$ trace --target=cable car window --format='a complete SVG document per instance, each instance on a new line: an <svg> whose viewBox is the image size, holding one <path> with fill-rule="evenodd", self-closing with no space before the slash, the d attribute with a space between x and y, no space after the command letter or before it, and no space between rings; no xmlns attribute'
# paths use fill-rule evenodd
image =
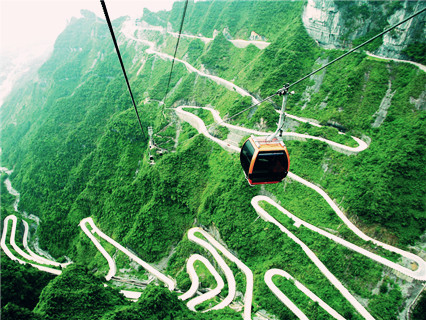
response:
<svg viewBox="0 0 426 320"><path fill-rule="evenodd" d="M287 156L285 152L260 152L257 157L255 163L253 170L252 179L253 182L257 182L266 181L264 182L281 181L285 177L287 173L288 163Z"/></svg>
<svg viewBox="0 0 426 320"><path fill-rule="evenodd" d="M249 140L247 140L242 149L240 155L240 161L244 171L247 175L249 170L249 169L255 149L254 148Z"/></svg>

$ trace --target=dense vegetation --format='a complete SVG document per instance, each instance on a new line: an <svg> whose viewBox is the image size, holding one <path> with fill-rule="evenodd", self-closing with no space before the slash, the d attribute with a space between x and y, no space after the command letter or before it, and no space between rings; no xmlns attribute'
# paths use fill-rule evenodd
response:
<svg viewBox="0 0 426 320"><path fill-rule="evenodd" d="M62 274L54 279L45 287L40 296L40 301L34 310L34 313L42 315L47 319L99 319L104 314L115 309L117 305L126 305L130 304L118 291L108 287L104 287L100 278L97 278L88 272L87 267L76 264L73 264L65 269Z"/></svg>
<svg viewBox="0 0 426 320"><path fill-rule="evenodd" d="M165 288L154 285L149 286L144 290L142 295L136 303L129 302L115 289L104 286L103 281L88 271L87 267L76 264L70 266L59 276L51 280L54 277L30 267L23 267L5 258L2 264L2 319L12 320L23 319L101 319L109 320L128 319L147 319L154 320L167 319L186 320L241 319L236 312L229 310L215 311L208 314L197 314L191 311L177 298L177 294L171 292Z"/></svg>
<svg viewBox="0 0 426 320"><path fill-rule="evenodd" d="M1 271L0 273L2 281L1 290L1 311L2 317L10 312L16 312L12 310L20 310L23 312L30 312L37 304L42 290L54 276L50 274L41 271L28 265L21 265L11 260L1 251ZM17 317L13 319L19 319Z"/></svg>
<svg viewBox="0 0 426 320"><path fill-rule="evenodd" d="M205 253L185 237L191 226L202 226L218 234L227 245L255 273L254 311L264 310L283 319L293 317L263 282L264 271L274 267L285 269L348 319L361 318L296 245L277 228L259 219L250 204L250 198L260 193L273 195L291 212L317 226L331 229L347 239L375 251L345 228L327 205L316 193L290 180L278 185L249 187L240 171L238 155L228 153L195 132L188 124L178 122L170 107L182 105L213 106L224 115L233 115L251 104L251 100L188 71L182 64L176 62L165 106L156 101L164 98L170 62L144 52L146 45L119 39L144 127L153 126L155 143L165 150L163 157L154 152L155 165L148 165L148 134L139 129L105 23L86 11L82 19L72 21L57 41L52 56L39 70L38 78L26 83L10 95L2 108L2 166L15 169L11 177L15 188L21 192L20 209L39 215L42 221L38 233L42 247L56 257L67 255L80 264L70 267L45 287L35 308L40 291L48 282L42 278L33 285L33 274L28 282L37 290L31 293L32 306L21 305L16 297L4 308L9 314L20 313L33 317L79 319L90 312L93 318L118 319L233 319L241 316L229 308L219 312L192 313L168 289L149 285L137 303L129 304L113 287L104 288L101 279L107 268L104 259L78 227L80 219L91 216L102 230L149 262L156 262L172 253L165 272L177 279L178 289L185 290L191 285L184 264L191 253ZM416 243L425 230L423 195L425 191L424 148L425 117L423 108L413 103L424 91L426 75L415 67L371 59L361 52L326 70L322 80L312 79L294 88L296 93L289 98L288 112L346 130L343 144L352 134L372 142L367 150L355 156L341 155L319 141L287 141L291 157L291 171L321 186L372 236L399 246ZM343 52L321 50L307 34L300 20L303 2L204 2L190 3L184 32L212 37L215 29L220 32L208 45L198 39L182 38L178 56L198 68L232 81L258 97L266 97L288 82L292 82ZM406 282L391 275L383 281L383 267L302 228L295 228L287 218L280 217L280 221L310 247L349 290L368 302L369 311L377 318L394 319L404 305L400 287ZM233 123L272 131L278 118L270 102L233 119ZM289 282L273 279L311 318L328 319ZM166 26L169 21L178 30L183 3L178 1L171 12L144 12L144 18L149 24ZM272 43L263 51L252 45L244 49L234 47L226 37L247 39L253 30ZM173 54L176 38L154 31L139 35L158 44L158 51ZM388 90L393 93L392 104L383 123L374 129L375 114ZM337 140L337 130L330 127L319 129L301 124L296 130ZM237 282L237 290L244 292L244 275L231 263ZM118 252L116 259L120 270L132 268L129 259ZM207 121L211 121L209 112L191 110ZM202 286L213 287L215 282L206 274ZM131 270L137 277L147 277L143 270ZM223 129L215 134L223 138L229 133ZM124 19L113 22L118 30ZM2 217L9 213L2 204ZM310 89L319 81L320 90ZM105 245L112 256L116 251ZM372 293L380 285L380 294ZM207 309L211 300L199 309Z"/></svg>

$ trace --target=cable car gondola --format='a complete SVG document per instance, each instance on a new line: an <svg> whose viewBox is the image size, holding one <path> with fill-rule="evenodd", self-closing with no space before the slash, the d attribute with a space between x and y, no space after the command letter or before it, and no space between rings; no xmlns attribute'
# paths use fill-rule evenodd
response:
<svg viewBox="0 0 426 320"><path fill-rule="evenodd" d="M290 161L287 149L281 138L275 138L268 142L266 137L253 137L248 138L242 147L240 154L240 159L243 170L250 185L265 184L279 183L286 177L289 170Z"/></svg>
<svg viewBox="0 0 426 320"><path fill-rule="evenodd" d="M285 118L285 106L288 94L292 94L294 92L289 92L289 88L297 84L329 66L381 36L387 33L416 16L426 11L426 7L409 17L380 33L340 56L323 66L291 84L287 84L282 88L272 95L250 107L234 115L233 117L242 113L277 95L283 96L283 102L278 125L277 131L267 138L251 137L245 142L240 152L240 159L243 170L250 185L274 183L280 182L288 175L290 161L287 150L282 140L282 130Z"/></svg>
<svg viewBox="0 0 426 320"><path fill-rule="evenodd" d="M282 130L285 119L285 107L288 94L293 94L288 92L288 84L277 93L283 96L283 101L279 121L277 125L277 130L271 135L267 137L256 137L252 136L246 140L241 149L240 154L240 162L246 177L250 185L266 184L279 183L287 176L290 164L290 158L286 147L282 139Z"/></svg>

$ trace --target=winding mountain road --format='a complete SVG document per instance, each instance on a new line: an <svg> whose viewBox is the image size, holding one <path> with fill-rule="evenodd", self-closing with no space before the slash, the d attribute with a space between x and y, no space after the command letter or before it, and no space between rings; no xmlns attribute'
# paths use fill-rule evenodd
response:
<svg viewBox="0 0 426 320"><path fill-rule="evenodd" d="M426 265L424 260L417 256L408 252L383 243L368 237L355 226L349 220L326 193L320 188L290 172L288 177L314 190L322 196L347 226L362 239L366 241L371 241L375 244L382 247L387 250L397 253L416 262L418 266L417 270L413 271L372 253L331 234L313 226L299 219L281 207L268 197L262 196L256 197L252 200L252 204L255 209L264 219L277 225L282 231L287 233L297 243L302 247L305 252L318 267L321 271L342 294L357 310L366 319L374 319L369 313L329 271L308 247L301 241L293 235L257 204L261 200L266 201L277 206L281 212L291 216L297 226L303 225L327 237L332 240L364 255L378 262L417 280L426 281ZM180 119L187 122L199 132L229 151L234 152L240 152L239 148L214 137L209 133L204 123L200 118L189 112L182 109L187 108L201 108L196 106L179 106L175 111ZM301 134L293 133L284 133L284 138L309 139L313 139L325 142L336 151L348 154L356 154L363 151L368 147L367 143L356 137L351 137L358 143L358 147L354 148L343 145L323 138ZM209 78L217 83L237 92L244 96L249 95L247 91L239 87L237 91L235 85L231 84L226 80L222 81L218 80L218 77L209 75L198 70L185 61L177 59L178 62L184 63L189 72L196 72L200 75ZM211 112L216 123L225 126L231 130L237 130L257 135L266 135L270 134L248 129L234 126L223 122L218 112L212 108L202 107L202 108ZM152 46L146 52L150 54L155 54L170 60L174 58L169 55L155 51ZM278 296L282 297L282 293L274 286L270 285L271 290ZM309 122L301 118L294 116L286 115L298 121ZM258 100L251 96L255 104ZM312 125L320 126L317 123ZM331 314L331 310L326 310ZM138 39L132 38L138 42Z"/></svg>
<svg viewBox="0 0 426 320"><path fill-rule="evenodd" d="M197 69L187 62L181 59L175 58L175 61L184 64L189 72L194 72L203 77L207 77L218 84L230 90L238 93L243 96L248 96L252 98L252 103L256 103L260 102L247 91L231 82L220 77L208 74ZM123 35L129 40L141 43L150 47L145 52L148 54L153 54L158 56L163 59L168 60L173 60L173 56L155 50L155 43L145 40L137 38L133 36L136 30L136 27L130 24L124 24L122 31Z"/></svg>
<svg viewBox="0 0 426 320"><path fill-rule="evenodd" d="M320 234L350 249L366 256L386 266L402 273L414 279L422 281L426 281L426 264L424 260L417 256L411 253L383 243L369 237L364 234L354 225L350 221L326 193L321 188L290 172L289 171L288 177L314 190L322 196L347 226L362 239L366 241L371 241L375 244L382 247L387 250L397 253L415 262L418 266L417 270L413 271L384 258L370 252L343 239L303 221L292 214L280 206L274 201L268 197L264 196L257 196L252 199L252 205L262 218L276 225L303 249L307 255L315 264L320 270L365 319L374 319L370 314L325 266L308 247L263 209L258 205L259 201L265 201L273 205L285 214L295 221L295 226L303 225L311 230ZM193 114L182 109L187 107L186 105L176 108L177 115L183 120L188 122L199 132L229 151L238 152L240 149L210 135L204 123L200 118ZM281 299L283 294L274 285L269 288ZM214 118L219 123L223 123L216 115ZM339 145L339 148L347 148L354 149L350 147ZM326 143L332 144L329 141L324 139ZM203 108L208 110L211 108Z"/></svg>
<svg viewBox="0 0 426 320"><path fill-rule="evenodd" d="M328 269L308 246L280 223L267 212L263 209L257 204L258 198L257 200L255 196L252 201L252 205L258 213L264 220L272 223L275 225L284 233L297 244L300 246L305 253L324 275L354 307L364 318L370 320L374 319L371 315L357 300L343 285ZM283 294L275 287L269 287L277 296ZM270 202L274 200L272 200L267 197L261 199ZM294 226L298 226L296 222Z"/></svg>
<svg viewBox="0 0 426 320"><path fill-rule="evenodd" d="M188 231L188 239L198 244L211 253L214 258L217 262L220 267L224 272L228 285L229 289L228 290L228 294L223 301L214 307L214 309L221 309L227 306L231 303L235 296L236 292L236 282L233 273L225 261L217 251L212 244L196 236L195 237L195 232L199 232L204 236L207 234L202 229L198 228L193 228Z"/></svg>
<svg viewBox="0 0 426 320"><path fill-rule="evenodd" d="M252 199L252 205L262 218L276 225L302 247L305 252L329 280L366 319L374 319L365 309L334 276L328 270L325 266L307 246L280 224L264 210L258 204L259 201L266 201L278 208L282 212L294 220L296 226L304 225L311 230L320 234L352 250L362 254L384 265L410 277L422 281L426 281L426 264L423 259L411 253L381 242L367 236L356 227L344 214L326 193L319 187L294 174L289 172L288 177L314 190L322 196L341 219L350 229L362 239L366 241L371 241L375 244L382 247L387 250L397 253L415 262L418 266L417 270L413 271L384 258L370 252L343 239L307 223L293 215L280 206L267 196L258 196ZM240 149L210 135L203 121L195 115L182 109L190 107L188 106L181 106L175 109L177 114L183 121L188 121L199 132L229 151L238 152ZM353 148L339 144L339 148L359 152L365 149L367 145L365 143L357 148ZM278 296L282 296L275 287L270 287L273 292ZM219 123L223 123L216 113L215 120ZM325 142L331 145L331 141L324 139ZM203 107L203 109L210 110L210 108ZM308 139L310 136L303 135ZM199 108L191 106L190 108ZM251 133L257 134L255 131ZM249 129L244 129L249 132Z"/></svg>
<svg viewBox="0 0 426 320"><path fill-rule="evenodd" d="M267 202L279 210L283 214L293 220L296 227L303 226L331 240L409 277L421 281L426 281L426 264L424 260L411 253L378 241L364 234L350 221L327 194L319 187L289 171L288 178L300 183L320 194L344 223L357 235L362 239L395 253L415 262L418 266L416 270L411 270L366 250L330 233L312 225L292 214L270 198L265 196L256 196L250 201L253 207L260 217L276 226L299 246L317 267L358 312L366 319L370 320L374 319L364 307L325 266L308 246L280 223L269 213L260 206L259 202ZM246 265L207 232L200 228L191 228L188 232L188 239L202 247L210 253L224 274L228 290L227 296L216 305L208 310L219 309L229 306L236 296L236 283L234 275L230 267L222 256L239 268L246 278L243 316L245 320L251 319L252 314L253 288L253 273ZM188 308L194 311L196 306L219 295L225 284L222 278L210 261L201 255L193 254L187 261L187 270L192 282L190 289L178 298L185 301L190 299L187 303ZM160 280L171 290L175 290L176 282L141 259L97 228L91 217L82 220L79 224L82 230L106 259L109 267L105 280L111 280L117 271L115 261L103 247L97 237L111 244ZM9 221L13 221L10 236L10 244L15 252L20 255L36 268L55 274L61 274L60 270L38 265L36 263L62 267L67 266L34 254L28 246L28 224L24 221L24 234L23 245L27 253L15 244L15 240L17 220L16 216L12 215L5 218L1 242L1 247L9 258L24 264L28 262L16 257L8 247L6 241L9 228ZM184 109L189 108L202 108L211 112L216 123L226 127L231 131L264 136L271 134L228 124L223 122L218 111L208 107L188 106L180 106L174 110L181 120L187 122L199 132L225 149L231 152L240 152L239 147L213 137L208 131L204 123L200 118ZM302 284L285 271L275 268L266 271L264 277L265 282L273 293L300 319L307 319L306 315L287 297L280 291L271 278L280 276L292 281L297 288L318 304L333 317L340 320L345 319ZM356 154L366 149L369 145L360 139L352 137L358 144L356 148L350 147L319 137L289 132L284 134L284 139L312 139L322 141L326 143L335 150L346 154ZM257 99L245 90L229 81L198 70L184 60L176 59L177 62L184 64L189 72L194 72L203 77L207 77L216 83L243 96L250 96L254 103L258 103ZM195 261L202 263L214 277L216 282L216 287L203 294L193 298L197 291L200 282L194 266ZM172 56L155 50L155 44L150 41L134 38L136 27L130 23L124 23L122 32L128 40L140 42L148 46L146 53L156 55L163 59L172 60ZM121 290L129 298L135 299L139 298L140 292ZM291 115L287 116L299 121L308 122L308 120ZM314 125L319 126L317 123L309 122ZM197 37L189 35L182 36Z"/></svg>
<svg viewBox="0 0 426 320"><path fill-rule="evenodd" d="M236 265L243 273L246 277L246 291L244 297L244 306L243 319L251 319L251 308L253 296L253 273L243 262L236 257L208 233L202 229L196 227L188 230L188 239L202 246L210 252L214 256L216 261L220 262L222 258L218 254L216 250L217 249L230 261ZM235 297L235 280L232 273L228 267L220 263L222 270L227 270L225 274L228 281L228 297L232 296L231 301L224 302L226 299L212 309L219 309L228 305ZM196 236L195 233L199 233L208 240L212 245L201 239Z"/></svg>
<svg viewBox="0 0 426 320"><path fill-rule="evenodd" d="M14 215L8 215L4 220L2 237L1 238L1 248L10 259L18 262L21 264L26 264L28 263L32 266L42 271L57 275L62 274L61 270L56 269L40 265L34 263L28 262L16 257L9 249L6 243L6 241L8 230L9 221L12 221L12 226L10 238L10 244L17 253L27 260L36 262L41 264L45 264L45 260L38 260L34 258L30 255L25 252L16 245L15 240L16 229L17 221L17 217Z"/></svg>
<svg viewBox="0 0 426 320"><path fill-rule="evenodd" d="M367 51L366 54L369 56L380 59L391 61L406 63L411 64L417 67L421 70L425 72L426 72L426 66L416 62L394 58L389 58L381 56L376 55L371 53Z"/></svg>
<svg viewBox="0 0 426 320"><path fill-rule="evenodd" d="M201 133L210 139L219 144L226 149L237 152L240 152L240 148L235 146L231 147L225 142L212 136L209 132L203 121L200 118L193 114L184 110L184 108L201 109L207 110L211 112L216 123L227 128L232 131L242 132L259 136L267 136L273 133L271 132L263 132L226 123L220 116L218 111L209 107L187 106L180 106L174 109L179 118L184 121L189 123ZM352 147L331 141L321 137L314 136L292 132L283 132L283 140L303 140L310 139L324 142L331 146L332 149L339 152L347 154L356 154L368 148L368 144L361 139L351 136L358 143L358 147Z"/></svg>
<svg viewBox="0 0 426 320"><path fill-rule="evenodd" d="M413 254L383 243L369 237L364 234L354 225L349 220L325 192L320 188L290 172L288 177L303 184L319 193L329 204L336 213L349 228L362 239L366 241L371 241L375 244L382 247L387 250L397 253L415 262L418 266L417 270L413 271L350 243L342 239L309 224L292 215L279 206L279 209L289 214L295 222L295 225L304 225L330 239L364 255L380 263L417 280L426 281L426 275L425 273L426 267L424 260ZM292 239L300 245L319 268L350 303L367 319L374 319L369 313L329 271L308 247L295 237ZM175 109L176 113L180 119L187 122L199 132L229 151L234 152L240 152L239 148L212 136L208 131L204 123L200 118L189 112L184 110L184 108L201 108L197 106L181 106ZM335 150L347 154L355 154L363 151L368 147L367 143L356 137L351 137L359 144L355 148L347 146L323 138L303 134L291 133L284 133L284 138L309 139L313 139L325 142ZM231 130L243 131L247 133L258 135L268 135L268 133L247 129L224 123L217 111L211 108L205 107L200 107L211 112L216 123L225 126ZM275 223L277 221L257 205L260 200L272 203L272 199L263 196L261 197L256 197L251 201L255 209L265 220ZM217 81L217 78L201 72L197 70L186 62L181 60L176 61L184 63L190 72L196 72L201 75L210 78L218 84L223 84L228 89L236 91L235 87L226 82ZM168 59L172 59L171 56L148 49L146 53L157 54ZM278 292L278 289L271 286L271 290L278 296L283 294ZM308 122L308 121L298 117L287 115L298 121ZM247 91L241 88L238 92L247 95ZM279 229L283 228L290 232L281 225Z"/></svg>
<svg viewBox="0 0 426 320"><path fill-rule="evenodd" d="M60 270L55 269L48 267L36 265L36 264L47 265L63 268L67 266L69 263L62 264L38 255L31 250L28 244L29 225L25 220L21 220L24 226L23 246L26 251L22 250L16 243L15 238L16 237L17 219L16 215L9 215L4 220L1 242L1 247L8 256L13 260L17 261L22 264L30 263L33 266L41 270L54 274L61 274ZM4 182L9 193L15 197L15 200L13 206L15 212L19 213L18 208L20 200L20 195L18 191L13 188L10 180L8 177ZM14 256L14 255L7 246L6 243L7 234L9 229L9 221L12 221L12 225L9 242L15 252L28 261L25 261ZM4 172L8 175L12 174L13 170L8 170L7 168L1 167L0 172Z"/></svg>
<svg viewBox="0 0 426 320"><path fill-rule="evenodd" d="M25 220L21 220L24 226L23 245L25 249L29 254L33 261L38 262L36 263L51 265L58 267L64 268L70 264L71 264L71 262L65 263L59 263L55 261L48 259L38 255L31 250L28 244L29 225L28 224ZM11 235L11 239L12 241L12 237ZM15 217L16 219L16 216L12 216ZM14 233L13 236L15 235Z"/></svg>
<svg viewBox="0 0 426 320"><path fill-rule="evenodd" d="M152 274L161 281L165 283L169 290L174 290L176 285L175 280L170 278L163 274L131 252L123 246L101 231L94 223L92 218L89 217L84 219L80 222L80 226L83 230L95 244L97 248L102 247L102 253L107 260L110 267L110 270L108 274L109 279L115 274L116 270L115 263L112 259L110 255L106 252L97 240L92 234L96 234L101 238L113 245L116 248L121 251L125 254L132 260L139 264L146 270ZM92 229L93 230L89 231L85 224L89 224ZM90 236L88 234L92 233Z"/></svg>
<svg viewBox="0 0 426 320"><path fill-rule="evenodd" d="M90 218L86 218L81 221L79 225L82 230L86 234L96 247L101 253L107 261L109 266L109 271L105 277L105 278L108 282L113 276L115 276L117 270L116 265L114 260L109 254L103 247L94 235L98 230L100 231L94 224L92 219ZM91 232L88 228L87 225L88 224L91 226L92 230Z"/></svg>
<svg viewBox="0 0 426 320"><path fill-rule="evenodd" d="M160 26L153 26L143 21L141 24L136 23L136 20L129 18L123 25L124 28L130 29L134 31L156 31L162 33L162 34L167 33L175 37L179 37L179 33L170 31L167 29ZM258 40L229 39L226 39L230 42L237 48L245 48L250 45L253 45L262 50L269 46L271 43L266 41ZM214 38L205 37L199 35L199 36L183 33L180 36L181 38L198 39L202 41L207 44L214 40Z"/></svg>
<svg viewBox="0 0 426 320"><path fill-rule="evenodd" d="M397 264L389 260L380 257L363 249L351 244L341 238L336 239L335 236L330 234L330 239L364 255L378 262L404 274L414 279L421 281L426 281L426 262L420 257L409 252L381 242L366 235L353 224L345 215L331 198L319 187L292 173L289 173L289 178L298 182L312 189L321 195L347 227L359 237L365 241L369 241L387 250L398 254L416 263L418 267L417 270L413 271ZM270 202L272 205L277 204L271 199L262 198L256 197L256 203L261 199ZM328 234L320 229L319 229L315 231L323 235ZM298 223L308 225L307 223L300 219L298 219ZM286 214L289 214L295 218L297 217L294 216L284 209ZM278 209L284 213L279 207Z"/></svg>
<svg viewBox="0 0 426 320"><path fill-rule="evenodd" d="M312 300L316 302L334 318L340 320L346 320L343 317L317 296L311 291L298 281L289 274L283 270L274 268L267 271L264 277L266 283L277 297L279 299L296 315L299 319L308 320L307 316L289 299L282 293L272 280L272 277L276 276L280 276L285 278L293 282L295 286Z"/></svg>
<svg viewBox="0 0 426 320"><path fill-rule="evenodd" d="M188 308L193 311L196 311L195 306L200 304L205 301L215 297L220 293L224 286L224 282L222 278L210 262L204 257L198 254L194 254L190 256L187 262L187 272L189 275L192 283L190 289L184 294L178 297L184 301L194 296L199 288L200 284L199 278L195 270L194 263L198 261L204 264L216 280L217 285L214 289L191 300L187 304ZM207 311L212 309L208 309Z"/></svg>

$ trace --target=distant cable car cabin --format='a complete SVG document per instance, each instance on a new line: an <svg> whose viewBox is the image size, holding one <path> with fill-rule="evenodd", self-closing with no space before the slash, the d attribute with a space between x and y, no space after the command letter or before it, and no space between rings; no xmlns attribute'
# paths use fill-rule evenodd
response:
<svg viewBox="0 0 426 320"><path fill-rule="evenodd" d="M280 183L287 175L289 170L290 160L286 146L280 138L275 138L268 142L265 137L255 137L251 136L243 145L240 154L240 159L243 170L250 185Z"/></svg>

